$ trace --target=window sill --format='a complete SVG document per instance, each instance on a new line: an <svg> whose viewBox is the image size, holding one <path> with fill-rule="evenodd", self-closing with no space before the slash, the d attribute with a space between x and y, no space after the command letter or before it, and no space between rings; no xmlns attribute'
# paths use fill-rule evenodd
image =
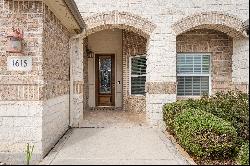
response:
<svg viewBox="0 0 250 166"><path fill-rule="evenodd" d="M146 95L134 95L130 94L129 96L134 97L146 97Z"/></svg>
<svg viewBox="0 0 250 166"><path fill-rule="evenodd" d="M194 99L197 100L195 99L200 99L203 97L201 96L177 96L177 101L182 100Z"/></svg>

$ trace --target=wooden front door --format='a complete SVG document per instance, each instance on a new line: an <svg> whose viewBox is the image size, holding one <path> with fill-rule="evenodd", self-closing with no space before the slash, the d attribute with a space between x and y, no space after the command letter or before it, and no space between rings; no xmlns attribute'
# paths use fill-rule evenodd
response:
<svg viewBox="0 0 250 166"><path fill-rule="evenodd" d="M95 71L96 79L96 106L115 106L115 56L113 55L100 54L96 54L95 63L95 67L96 73Z"/></svg>

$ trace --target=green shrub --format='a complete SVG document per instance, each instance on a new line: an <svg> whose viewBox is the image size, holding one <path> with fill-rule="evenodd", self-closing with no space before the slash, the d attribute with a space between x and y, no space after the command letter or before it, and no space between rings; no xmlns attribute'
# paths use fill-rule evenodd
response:
<svg viewBox="0 0 250 166"><path fill-rule="evenodd" d="M202 109L215 115L227 121L231 122L231 123L236 129L239 137L243 140L248 140L249 138L249 96L246 94L239 92L230 92L226 93L217 93L216 95L209 98L201 98L203 99L196 101L203 104Z"/></svg>
<svg viewBox="0 0 250 166"><path fill-rule="evenodd" d="M166 104L164 105L163 110L163 118L166 124L166 125L170 132L174 130L173 124L174 122L174 118L178 115L184 110L190 108L196 108L196 101L191 99L188 100L178 101L174 103Z"/></svg>
<svg viewBox="0 0 250 166"><path fill-rule="evenodd" d="M237 160L240 165L249 165L249 143L250 142L246 143L242 146L240 151L239 154L238 160Z"/></svg>
<svg viewBox="0 0 250 166"><path fill-rule="evenodd" d="M177 137L180 143L186 150L199 157L211 158L215 158L228 157L232 155L236 144L235 145L237 135L236 130L230 123L224 120L204 111L196 109L190 109L185 111L184 111L177 116L174 120L174 130Z"/></svg>
<svg viewBox="0 0 250 166"><path fill-rule="evenodd" d="M229 122L236 128L239 138L238 142L240 143L245 141L249 139L249 98L248 94L246 94L236 91L237 92L230 91L226 93L218 93L215 95L210 97L204 96L198 100L194 100L190 99L185 101L179 101L175 103L166 104L163 109L164 120L166 123L167 128L170 132L173 131L173 126L174 118L181 113L184 109L190 109L194 108L208 112Z"/></svg>

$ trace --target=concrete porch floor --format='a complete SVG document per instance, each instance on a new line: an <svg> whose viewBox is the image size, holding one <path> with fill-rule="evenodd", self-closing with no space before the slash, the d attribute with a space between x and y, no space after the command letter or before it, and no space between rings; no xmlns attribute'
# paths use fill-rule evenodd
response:
<svg viewBox="0 0 250 166"><path fill-rule="evenodd" d="M45 159L40 163L44 165L188 165L188 162L179 153L171 142L160 130L149 127L145 121L145 116L142 114L136 114L120 111L121 112L111 111L92 111L90 112L85 112L84 119L80 126L83 128L78 128L70 129Z"/></svg>
<svg viewBox="0 0 250 166"><path fill-rule="evenodd" d="M80 127L83 128L91 128L96 127L94 128L113 127L127 127L144 126L148 126L146 122L146 117L145 113L136 113L128 112L120 110L119 111L109 110L98 110L94 111L87 111L83 113L83 120L80 124Z"/></svg>

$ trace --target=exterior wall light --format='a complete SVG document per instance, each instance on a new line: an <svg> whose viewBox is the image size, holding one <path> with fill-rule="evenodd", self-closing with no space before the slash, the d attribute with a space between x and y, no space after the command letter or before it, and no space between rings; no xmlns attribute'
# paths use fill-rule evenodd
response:
<svg viewBox="0 0 250 166"><path fill-rule="evenodd" d="M12 53L22 53L23 49L22 51L23 44L22 42L23 40L23 31L18 28L19 29L14 29L14 27L13 27L11 32L7 35L8 43L7 52Z"/></svg>
<svg viewBox="0 0 250 166"><path fill-rule="evenodd" d="M243 24L244 29L248 37L249 35L249 20L250 19L246 20Z"/></svg>
<svg viewBox="0 0 250 166"><path fill-rule="evenodd" d="M87 51L87 57L90 58L94 58L94 54L95 56L94 52L87 48L86 53Z"/></svg>

